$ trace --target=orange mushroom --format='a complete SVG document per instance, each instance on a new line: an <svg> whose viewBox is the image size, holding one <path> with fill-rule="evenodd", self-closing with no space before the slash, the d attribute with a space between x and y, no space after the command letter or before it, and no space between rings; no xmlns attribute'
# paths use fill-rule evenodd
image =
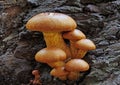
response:
<svg viewBox="0 0 120 85"><path fill-rule="evenodd" d="M69 16L61 13L41 13L33 17L27 22L26 27L30 30L35 31L39 31L43 32L44 38L46 42L47 47L55 47L60 48L66 52L67 56L67 57L71 57L71 53L69 48L67 46L62 37L61 32L74 30L76 27L77 26L75 21Z"/></svg>
<svg viewBox="0 0 120 85"><path fill-rule="evenodd" d="M89 68L89 66L87 62L82 59L72 59L68 61L65 65L65 69L68 71L79 72L83 71L87 71Z"/></svg>
<svg viewBox="0 0 120 85"><path fill-rule="evenodd" d="M77 80L79 78L80 74L79 72L86 71L89 69L89 66L87 62L81 59L72 59L66 63L65 66L65 70L70 72L68 75L68 79L73 80Z"/></svg>
<svg viewBox="0 0 120 85"><path fill-rule="evenodd" d="M89 39L82 39L78 41L74 44L75 47L79 49L77 55L74 57L79 58L83 58L87 52L88 50L92 50L96 49L96 47L94 43Z"/></svg>
<svg viewBox="0 0 120 85"><path fill-rule="evenodd" d="M64 60L66 59L66 54L62 49L54 47L50 47L48 48L44 48L38 52L37 52L35 56L35 60L39 62L46 63L50 66L53 67L58 67L66 65L65 64Z"/></svg>
<svg viewBox="0 0 120 85"><path fill-rule="evenodd" d="M85 34L81 31L77 29L74 29L74 30L67 32L63 33L63 38L71 40L70 41L70 47L72 55L72 59L73 58L77 55L77 51L79 51L74 47L74 43L79 40L81 39L85 39L86 38Z"/></svg>
<svg viewBox="0 0 120 85"><path fill-rule="evenodd" d="M81 31L77 29L74 29L74 30L67 32L63 33L63 38L68 39L72 41L78 41L78 40L86 38L85 34Z"/></svg>

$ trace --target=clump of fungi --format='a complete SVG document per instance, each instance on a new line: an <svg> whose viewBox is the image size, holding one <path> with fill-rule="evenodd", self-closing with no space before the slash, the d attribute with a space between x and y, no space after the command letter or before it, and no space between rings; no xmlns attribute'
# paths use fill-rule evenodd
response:
<svg viewBox="0 0 120 85"><path fill-rule="evenodd" d="M77 25L74 19L73 20L70 16L60 13L41 13L33 17L28 21L26 25L27 29L34 31L38 31L43 32L44 38L46 42L46 46L48 47L42 49L36 53L35 58L35 59L37 62L46 63L53 68L50 73L53 76L58 78L62 80L68 80L66 79L72 80L76 80L79 78L80 74L80 72L86 71L89 69L89 65L87 62L82 59L89 50L94 50L96 47L94 43L89 39L86 39L86 38L85 34L81 31L77 29L74 29L78 26ZM64 40L64 39L68 39L70 41L70 45L67 45Z"/></svg>

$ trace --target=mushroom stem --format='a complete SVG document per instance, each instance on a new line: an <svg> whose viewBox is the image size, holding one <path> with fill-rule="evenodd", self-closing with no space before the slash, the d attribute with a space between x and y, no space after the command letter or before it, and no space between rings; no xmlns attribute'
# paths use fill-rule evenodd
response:
<svg viewBox="0 0 120 85"><path fill-rule="evenodd" d="M76 80L80 77L80 73L78 72L71 71L70 73L69 71L68 78L70 80Z"/></svg>
<svg viewBox="0 0 120 85"><path fill-rule="evenodd" d="M65 63L64 61L59 61L55 62L47 63L50 67L54 68L58 67L62 67L66 64Z"/></svg>
<svg viewBox="0 0 120 85"><path fill-rule="evenodd" d="M75 44L75 46L78 50L76 57L77 58L83 58L87 52L87 51L96 49L96 47L94 43L89 39L80 39L82 40L78 40Z"/></svg>
<svg viewBox="0 0 120 85"><path fill-rule="evenodd" d="M66 80L67 78L67 76L69 72L64 69L66 68L62 67L57 67L59 68L53 68L50 73L51 75L58 78L62 80Z"/></svg>
<svg viewBox="0 0 120 85"><path fill-rule="evenodd" d="M47 47L56 47L61 49L65 51L67 55L67 57L71 57L71 54L70 49L71 48L67 47L66 43L65 43L63 38L62 37L61 33L59 32L43 32L44 38L46 42Z"/></svg>
<svg viewBox="0 0 120 85"><path fill-rule="evenodd" d="M70 48L72 56L70 57L75 58L76 56L78 51L75 47L74 44L75 42L70 40Z"/></svg>
<svg viewBox="0 0 120 85"><path fill-rule="evenodd" d="M85 50L83 50L79 49L76 56L73 57L78 58L82 58L86 55L87 51Z"/></svg>
<svg viewBox="0 0 120 85"><path fill-rule="evenodd" d="M67 76L65 75L63 76L57 77L61 80L67 80Z"/></svg>

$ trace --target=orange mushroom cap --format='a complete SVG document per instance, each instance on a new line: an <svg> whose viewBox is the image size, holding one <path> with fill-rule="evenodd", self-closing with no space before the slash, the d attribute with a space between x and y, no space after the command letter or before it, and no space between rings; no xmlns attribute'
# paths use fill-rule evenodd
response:
<svg viewBox="0 0 120 85"><path fill-rule="evenodd" d="M80 40L75 43L75 47L78 48L82 49L83 50L92 50L96 49L96 47L94 43L89 39L82 39Z"/></svg>
<svg viewBox="0 0 120 85"><path fill-rule="evenodd" d="M74 41L75 41L86 38L85 34L81 31L77 29L74 29L74 30L67 32L63 33L63 38L68 39Z"/></svg>
<svg viewBox="0 0 120 85"><path fill-rule="evenodd" d="M45 48L41 50L38 52L37 53L35 56L35 60L39 62L47 63L59 61L64 61L66 58L66 54L62 49L54 47L48 47L50 48Z"/></svg>
<svg viewBox="0 0 120 85"><path fill-rule="evenodd" d="M36 14L38 15L34 16L27 22L26 27L30 30L35 31L50 32L59 32L66 31L70 31L76 28L76 26L77 26L75 21L69 16L61 13L39 13L41 14Z"/></svg>
<svg viewBox="0 0 120 85"><path fill-rule="evenodd" d="M87 71L89 68L89 66L87 62L81 59L72 59L66 63L65 68L67 71L74 71L74 72Z"/></svg>

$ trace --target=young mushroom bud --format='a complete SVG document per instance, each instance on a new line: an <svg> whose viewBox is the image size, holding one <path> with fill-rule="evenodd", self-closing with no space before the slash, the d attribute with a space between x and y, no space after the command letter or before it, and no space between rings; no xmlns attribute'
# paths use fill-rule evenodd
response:
<svg viewBox="0 0 120 85"><path fill-rule="evenodd" d="M32 73L34 76L35 77L33 81L32 79L31 82L33 85L42 85L40 79L40 75L38 70L33 70Z"/></svg>
<svg viewBox="0 0 120 85"><path fill-rule="evenodd" d="M35 60L42 63L46 63L52 67L58 67L66 65L65 64L64 60L66 60L66 54L62 49L54 47L48 47L50 48L45 48L36 53L35 58Z"/></svg>
<svg viewBox="0 0 120 85"><path fill-rule="evenodd" d="M27 22L26 27L30 30L34 31L38 31L43 32L44 38L46 42L47 47L55 47L60 48L66 52L67 56L67 57L71 57L71 53L69 47L67 47L66 43L65 43L63 38L61 34L62 32L74 30L76 27L77 26L75 21L69 16L61 13L41 13L33 17Z"/></svg>
<svg viewBox="0 0 120 85"><path fill-rule="evenodd" d="M96 47L94 43L89 39L82 39L78 41L74 44L75 46L75 47L79 49L77 54L76 57L77 58L83 58L87 52L87 51L96 49Z"/></svg>
<svg viewBox="0 0 120 85"><path fill-rule="evenodd" d="M65 70L70 72L68 75L68 79L73 80L77 80L78 79L80 75L79 72L86 71L90 68L89 67L88 63L81 59L72 59L66 63L65 66Z"/></svg>
<svg viewBox="0 0 120 85"><path fill-rule="evenodd" d="M85 34L81 31L77 29L74 29L74 30L67 32L63 33L63 38L71 40L70 41L70 48L72 55L72 57L73 59L76 55L78 50L74 47L74 43L79 40L81 39L85 39L86 38Z"/></svg>
<svg viewBox="0 0 120 85"><path fill-rule="evenodd" d="M69 72L65 71L64 67L59 67L52 69L50 73L51 75L58 78L62 80L66 80L67 78L68 73Z"/></svg>

